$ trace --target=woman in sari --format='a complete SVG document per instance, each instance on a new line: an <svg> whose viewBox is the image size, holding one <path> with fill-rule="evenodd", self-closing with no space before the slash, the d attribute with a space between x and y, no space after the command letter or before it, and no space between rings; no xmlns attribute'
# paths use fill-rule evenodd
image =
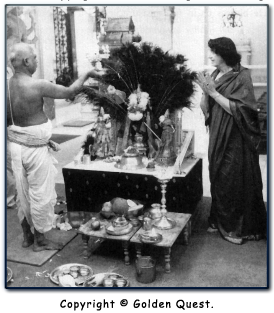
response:
<svg viewBox="0 0 274 313"><path fill-rule="evenodd" d="M210 231L218 230L224 239L235 244L241 244L246 240L259 240L265 237L267 226L267 216L262 194L262 181L259 163L258 146L260 142L260 131L255 97L251 77L248 69L242 67L240 63L241 57L237 52L234 42L230 38L222 37L208 41L208 45L210 49L210 59L216 70L210 75L199 73L196 81L203 90L203 95L201 106L205 116L205 122L209 129L209 147L208 152L212 202L209 220Z"/></svg>

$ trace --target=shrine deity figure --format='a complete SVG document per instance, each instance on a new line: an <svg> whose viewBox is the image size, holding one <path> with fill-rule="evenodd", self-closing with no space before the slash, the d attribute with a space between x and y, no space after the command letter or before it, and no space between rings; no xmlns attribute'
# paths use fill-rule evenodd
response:
<svg viewBox="0 0 274 313"><path fill-rule="evenodd" d="M100 158L104 158L112 156L114 156L114 148L112 140L111 131L111 119L109 114L104 114L104 112L103 108L101 108L101 112L99 117L98 118L98 122L97 126L95 130L95 142L91 150L91 156L96 156Z"/></svg>
<svg viewBox="0 0 274 313"><path fill-rule="evenodd" d="M170 117L169 116L169 112L167 109L166 113L159 118L160 123L159 124L161 128L162 126L162 132L160 145L155 159L157 163L162 163L168 165L173 165L175 161L176 157L175 151L174 150L173 141L175 130L174 123Z"/></svg>

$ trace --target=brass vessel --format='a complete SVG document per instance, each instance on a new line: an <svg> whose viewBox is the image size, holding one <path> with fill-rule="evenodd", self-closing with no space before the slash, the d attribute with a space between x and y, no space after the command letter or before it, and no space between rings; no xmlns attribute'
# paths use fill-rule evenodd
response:
<svg viewBox="0 0 274 313"><path fill-rule="evenodd" d="M124 154L122 155L121 160L116 163L115 167L125 170L132 170L141 169L145 167L145 165L142 161L142 154L141 156L137 148L130 146L125 150L124 149Z"/></svg>

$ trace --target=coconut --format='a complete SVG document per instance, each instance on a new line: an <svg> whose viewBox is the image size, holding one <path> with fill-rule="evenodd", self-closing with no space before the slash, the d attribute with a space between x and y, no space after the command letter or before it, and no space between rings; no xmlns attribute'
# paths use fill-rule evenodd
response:
<svg viewBox="0 0 274 313"><path fill-rule="evenodd" d="M112 207L112 211L116 214L121 215L126 215L129 207L126 199L120 198L119 199L118 197L111 200Z"/></svg>

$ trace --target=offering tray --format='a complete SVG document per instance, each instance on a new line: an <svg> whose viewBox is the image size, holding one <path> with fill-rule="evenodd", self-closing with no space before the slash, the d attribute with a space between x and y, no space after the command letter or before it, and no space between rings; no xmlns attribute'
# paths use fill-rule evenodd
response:
<svg viewBox="0 0 274 313"><path fill-rule="evenodd" d="M124 153L121 158L114 166L119 169L128 170L133 170L145 168L146 166L142 161L142 156L137 149L131 146L129 146L125 151L124 149Z"/></svg>
<svg viewBox="0 0 274 313"><path fill-rule="evenodd" d="M83 287L129 287L129 280L127 279L123 276L119 274L115 273L99 273L92 276L92 277L85 281ZM107 283L111 283L108 286ZM113 286L110 285L114 284L113 285Z"/></svg>
<svg viewBox="0 0 274 313"><path fill-rule="evenodd" d="M127 234L131 232L133 228L133 225L130 223L129 223L125 226L118 227L120 226L114 227L112 224L107 227L106 228L106 232L111 235L118 236Z"/></svg>
<svg viewBox="0 0 274 313"><path fill-rule="evenodd" d="M7 276L6 280L7 278L7 283L11 281L9 280L11 280L13 275L12 271L8 266L7 269Z"/></svg>
<svg viewBox="0 0 274 313"><path fill-rule="evenodd" d="M125 161L124 164L120 162L117 163L113 166L116 168L124 170L130 170L128 171L133 170L142 169L146 167L144 164L132 164L130 163L134 163L136 162L132 160L130 161Z"/></svg>
<svg viewBox="0 0 274 313"><path fill-rule="evenodd" d="M156 244L162 241L163 238L161 234L151 231L146 231L140 234L139 235L139 240L144 243L153 244L153 243Z"/></svg>
<svg viewBox="0 0 274 313"><path fill-rule="evenodd" d="M74 279L76 287L77 286L82 285L86 280L91 278L94 273L91 267L88 266L83 264L73 263L68 263L70 264L65 264L58 267L53 270L50 274L50 278L52 282L59 285L59 276L62 275L71 275Z"/></svg>
<svg viewBox="0 0 274 313"><path fill-rule="evenodd" d="M120 157L107 157L107 158L103 160L103 161L107 163L111 163L116 162L120 160Z"/></svg>

